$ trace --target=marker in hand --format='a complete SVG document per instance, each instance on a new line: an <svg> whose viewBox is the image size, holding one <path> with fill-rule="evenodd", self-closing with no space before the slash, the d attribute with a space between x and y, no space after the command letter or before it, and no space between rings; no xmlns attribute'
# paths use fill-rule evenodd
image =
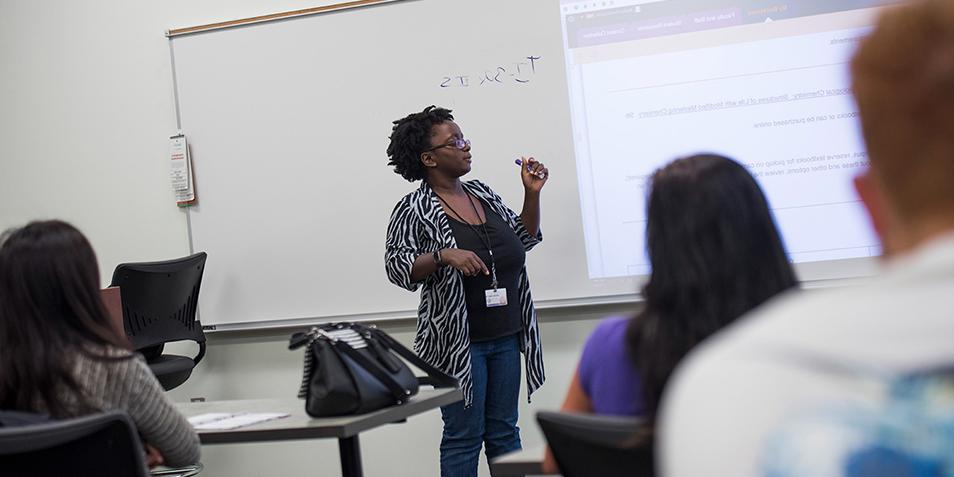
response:
<svg viewBox="0 0 954 477"><path fill-rule="evenodd" d="M542 171L533 172L531 168L533 166L532 165L528 163L527 166L527 170L537 177L541 179L545 179L546 178L546 174L545 172L541 170ZM519 167L523 165L523 160L519 158L515 160L515 165L516 163Z"/></svg>

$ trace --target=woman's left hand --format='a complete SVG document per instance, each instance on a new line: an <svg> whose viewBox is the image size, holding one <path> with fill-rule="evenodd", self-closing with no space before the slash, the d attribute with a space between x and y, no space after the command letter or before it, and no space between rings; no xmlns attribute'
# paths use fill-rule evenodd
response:
<svg viewBox="0 0 954 477"><path fill-rule="evenodd" d="M543 164L532 157L521 157L522 164L520 167L521 173L521 177L525 190L529 192L539 192L547 181L549 175L548 170Z"/></svg>

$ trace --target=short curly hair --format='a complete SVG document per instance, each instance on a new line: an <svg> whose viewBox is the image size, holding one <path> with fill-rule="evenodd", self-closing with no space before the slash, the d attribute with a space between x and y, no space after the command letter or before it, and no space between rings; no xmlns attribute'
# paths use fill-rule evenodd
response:
<svg viewBox="0 0 954 477"><path fill-rule="evenodd" d="M431 105L420 112L410 114L403 118L394 121L387 152L389 166L394 166L394 171L410 182L425 179L426 171L420 160L421 153L431 147L430 136L432 127L447 121L453 121L452 111L447 109Z"/></svg>

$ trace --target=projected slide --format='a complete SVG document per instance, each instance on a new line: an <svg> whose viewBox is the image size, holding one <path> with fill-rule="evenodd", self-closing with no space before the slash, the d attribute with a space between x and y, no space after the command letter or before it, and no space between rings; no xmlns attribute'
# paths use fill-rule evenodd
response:
<svg viewBox="0 0 954 477"><path fill-rule="evenodd" d="M561 5L574 136L590 278L604 278L648 273L644 242L646 183L653 170L674 158L700 152L718 152L744 163L759 180L768 197L793 262L804 262L872 256L881 253L850 180L868 164L858 127L857 112L849 90L848 61L860 38L868 32L878 7L891 1L688 1L666 0L657 2L563 1Z"/></svg>

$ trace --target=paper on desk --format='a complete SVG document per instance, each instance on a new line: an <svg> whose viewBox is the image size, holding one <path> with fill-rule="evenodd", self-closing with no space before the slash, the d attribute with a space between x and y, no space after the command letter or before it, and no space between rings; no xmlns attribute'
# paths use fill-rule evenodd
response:
<svg viewBox="0 0 954 477"><path fill-rule="evenodd" d="M229 430L247 426L258 423L281 418L288 417L289 413L252 413L242 412L240 413L209 413L193 416L188 419L195 429L200 430Z"/></svg>
<svg viewBox="0 0 954 477"><path fill-rule="evenodd" d="M194 426L205 424L211 422L220 420L234 416L234 414L226 413L207 413L203 414L194 416L188 418L188 421Z"/></svg>

